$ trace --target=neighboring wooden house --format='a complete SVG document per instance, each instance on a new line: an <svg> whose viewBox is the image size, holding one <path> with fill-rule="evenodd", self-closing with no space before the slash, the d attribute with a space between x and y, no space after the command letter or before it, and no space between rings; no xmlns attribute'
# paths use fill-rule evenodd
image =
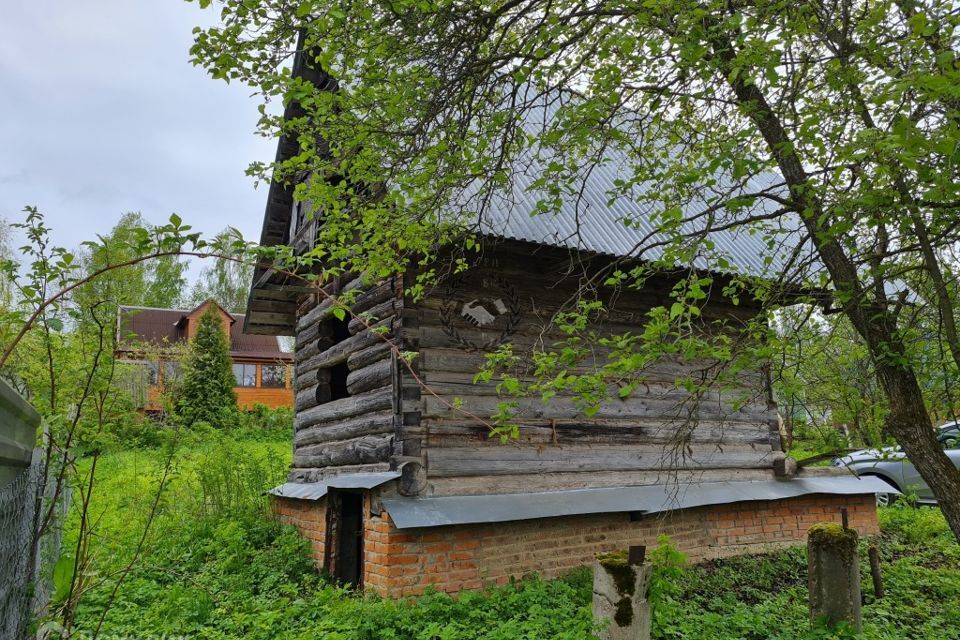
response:
<svg viewBox="0 0 960 640"><path fill-rule="evenodd" d="M579 220L572 204L555 216L529 217L521 196L511 209L495 209L481 222L485 248L473 268L442 283L417 303L404 295L411 273L365 288L351 311L371 314L399 350L418 352L410 372L390 345L358 319L333 317L329 299L267 268L255 273L246 320L248 332L296 336L294 459L288 482L273 491L281 519L297 526L312 541L317 563L341 579L389 595L417 594L430 584L448 592L535 572L550 576L592 561L594 554L634 544L653 545L663 532L695 560L803 540L809 524L839 518L839 508L848 508L852 524L864 533L877 531L872 482L822 469L793 475L780 450L775 407L760 362L754 375L742 376L748 402L735 406L730 395L714 391L696 403L672 382L697 367L666 361L650 368L647 383L627 399L607 402L587 420L568 397L521 400L520 439L504 445L458 406L482 418L495 413L499 399L494 385L472 382L486 352L510 341L520 350L552 337L543 324L579 286L569 267L574 258L581 276L630 253L648 230L624 227L605 205L614 174L598 167L582 190L589 216ZM262 245L312 246L317 224L293 198L290 185L271 185L261 239ZM666 302L676 274L665 272L641 291L607 290L603 295L611 310L600 330L614 333L643 327L645 312ZM748 234L715 233L710 238L752 273L764 269L765 247ZM708 317L744 320L760 312L746 300L737 306L716 293L702 311ZM333 295L364 285L359 278L344 277L325 287ZM293 70L319 84L330 80L297 60ZM290 139L280 140L279 160L297 152Z"/></svg>
<svg viewBox="0 0 960 640"><path fill-rule="evenodd" d="M228 312L214 301L209 300L191 310L146 308L135 306L121 306L118 315L117 357L126 362L140 365L135 376L130 376L129 385L143 411L154 412L162 409L158 399L164 388L178 373L179 359L186 344L196 331L199 319L212 304L223 319L224 329L230 340L230 354L237 383L235 390L239 408L247 409L259 404L273 408L293 406L293 396L290 366L294 355L281 350L279 340L275 337L243 333L242 316Z"/></svg>

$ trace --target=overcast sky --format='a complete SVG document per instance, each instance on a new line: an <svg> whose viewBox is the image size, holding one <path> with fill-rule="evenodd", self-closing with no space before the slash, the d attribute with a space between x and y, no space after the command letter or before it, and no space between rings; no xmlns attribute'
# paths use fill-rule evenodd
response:
<svg viewBox="0 0 960 640"><path fill-rule="evenodd" d="M258 112L248 89L214 80L187 61L193 26L215 20L218 14L178 0L0 0L4 15L0 23L0 216L12 222L21 219L24 205L38 205L44 212L59 244L74 246L110 229L125 211L141 211L150 222L163 222L174 211L200 231L212 234L229 224L241 230L246 238L258 240L267 187L256 188L243 171L252 160L272 160L276 145L253 134Z"/></svg>

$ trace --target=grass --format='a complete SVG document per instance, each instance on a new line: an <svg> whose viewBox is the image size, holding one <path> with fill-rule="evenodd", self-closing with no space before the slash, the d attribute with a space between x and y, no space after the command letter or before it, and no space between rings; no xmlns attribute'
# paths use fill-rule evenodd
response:
<svg viewBox="0 0 960 640"><path fill-rule="evenodd" d="M103 636L141 637L175 636L218 639L442 640L583 639L593 637L590 610L592 577L585 569L559 580L526 579L481 593L465 593L456 598L434 592L413 600L394 601L348 593L322 579L312 567L306 544L296 533L266 517L263 490L281 481L291 453L286 435L276 438L206 434L174 450L169 482L159 501L152 534L112 599L111 593L133 557L165 464L164 449L125 451L103 457L97 467L98 489L90 505L97 524L90 585L78 609L77 628L85 633L94 629L110 603L102 628ZM807 618L805 553L802 547L768 555L743 557L688 567L679 566L680 556L666 544L651 554L658 568L654 584L655 614L654 638L731 639L853 638L847 631L812 628ZM880 548L888 597L874 600L865 557L861 561L866 639L920 638L960 639L960 550L937 509L897 506L881 511L882 534L874 541ZM75 546L77 521L71 519L65 549Z"/></svg>
<svg viewBox="0 0 960 640"><path fill-rule="evenodd" d="M960 638L960 546L953 540L940 511L903 505L880 510L882 534L870 541L862 541L860 551L861 587L865 600L863 611L864 631L860 637L841 630L811 629L808 621L805 548L801 547L763 556L747 556L702 564L685 571L676 592L662 605L664 624L655 635L661 638L746 639L836 638L859 637L873 639L939 639ZM866 554L868 542L878 544L887 596L881 600L874 599Z"/></svg>

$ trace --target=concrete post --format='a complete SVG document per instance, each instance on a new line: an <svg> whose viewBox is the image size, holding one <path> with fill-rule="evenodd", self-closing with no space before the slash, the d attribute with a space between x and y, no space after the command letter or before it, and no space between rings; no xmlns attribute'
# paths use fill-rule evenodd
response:
<svg viewBox="0 0 960 640"><path fill-rule="evenodd" d="M626 550L603 555L597 558L594 568L593 601L593 617L604 629L598 633L601 640L649 640L651 620L650 604L647 599L652 573L652 566L648 564L630 565Z"/></svg>
<svg viewBox="0 0 960 640"><path fill-rule="evenodd" d="M830 626L845 621L858 631L862 631L860 576L857 551L858 536L856 531L835 523L821 523L810 528L808 532L808 578L810 617L813 622L823 618Z"/></svg>

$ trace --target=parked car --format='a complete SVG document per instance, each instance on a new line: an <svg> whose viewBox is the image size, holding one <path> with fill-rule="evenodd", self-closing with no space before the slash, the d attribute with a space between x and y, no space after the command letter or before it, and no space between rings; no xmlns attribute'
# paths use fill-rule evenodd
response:
<svg viewBox="0 0 960 640"><path fill-rule="evenodd" d="M888 447L880 449L870 449L858 451L834 460L833 467L846 467L859 476L877 476L901 493L915 494L921 503L934 504L936 501L932 491L899 447ZM960 422L952 422L938 427L937 437L949 458L953 461L954 465L960 468ZM893 503L898 493L877 493L877 504L883 506Z"/></svg>

